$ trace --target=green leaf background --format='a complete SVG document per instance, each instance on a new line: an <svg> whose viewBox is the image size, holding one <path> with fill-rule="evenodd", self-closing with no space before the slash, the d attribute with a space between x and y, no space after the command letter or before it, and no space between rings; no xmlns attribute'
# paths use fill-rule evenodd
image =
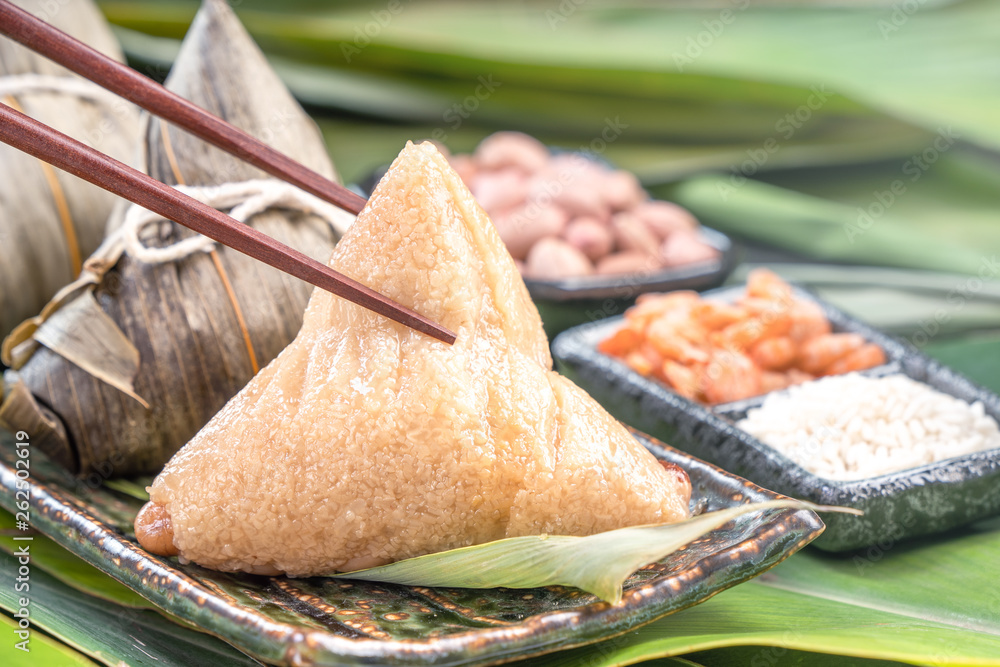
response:
<svg viewBox="0 0 1000 667"><path fill-rule="evenodd" d="M946 2L795 1L690 3L588 2L405 3L385 22L389 2L241 1L236 8L295 93L314 111L338 167L347 180L359 180L394 157L405 140L437 136L455 151L470 151L482 137L498 129L528 130L553 146L598 148L608 160L637 172L655 195L677 200L748 247L735 281L758 261L811 288L837 305L911 342L991 389L1000 391L1000 276L994 269L1000 243L1000 3L981 0ZM886 542L853 555L834 556L807 549L761 577L618 639L522 663L531 666L633 664L789 667L793 665L1000 665L1000 520L915 542ZM29 661L7 639L0 641L0 665L135 665L256 664L217 640L172 622L135 594L38 535L32 546L38 629ZM162 78L197 4L189 1L116 0L101 2L138 69ZM10 562L0 566L0 604L11 627ZM604 147L594 141L614 118L629 126ZM474 99L481 76L500 83L490 95ZM140 496L145 482L120 481L118 491Z"/></svg>

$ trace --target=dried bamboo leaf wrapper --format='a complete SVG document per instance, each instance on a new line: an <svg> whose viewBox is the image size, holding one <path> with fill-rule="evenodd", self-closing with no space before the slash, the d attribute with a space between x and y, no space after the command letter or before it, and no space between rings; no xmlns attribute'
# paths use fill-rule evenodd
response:
<svg viewBox="0 0 1000 667"><path fill-rule="evenodd" d="M48 448L66 466L104 477L155 471L264 365L292 340L299 328L312 286L221 246L211 253L197 253L173 263L149 264L124 254L96 285L93 296L138 352L140 363L133 390L150 405L150 409L48 349L40 346L17 373L39 404L50 407L62 420L69 437L58 447ZM316 127L286 90L226 4L210 1L200 10L167 83L168 87L324 175L336 176ZM151 176L171 184L209 185L265 178L265 174L187 134L151 118L145 135L146 165ZM329 222L317 216L273 208L251 218L250 223L263 232L324 262L338 239ZM166 247L194 233L166 220L153 228L153 238L143 238L148 246ZM122 224L121 215L109 222L109 235Z"/></svg>
<svg viewBox="0 0 1000 667"><path fill-rule="evenodd" d="M58 289L76 277L82 260L92 253L103 239L107 219L118 199L97 187L51 167L7 145L0 145L0 338L25 319L34 315ZM43 77L57 85L59 81L84 82L80 77L8 39L0 37L0 91L0 101L21 110L28 115L119 160L131 163L139 130L139 109L106 93L95 98L23 85L27 80ZM40 0L14 0L16 4L111 57L123 60L122 53L102 15L90 0L69 0L57 3Z"/></svg>

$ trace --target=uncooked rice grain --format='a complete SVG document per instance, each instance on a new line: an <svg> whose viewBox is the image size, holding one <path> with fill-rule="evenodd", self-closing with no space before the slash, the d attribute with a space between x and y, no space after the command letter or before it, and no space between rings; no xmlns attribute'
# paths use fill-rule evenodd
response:
<svg viewBox="0 0 1000 667"><path fill-rule="evenodd" d="M769 395L759 408L752 409L737 425L816 475L835 480L855 480L902 470L978 451L1000 447L1000 430L995 419L986 414L982 402L969 404L902 375L872 378L853 373L824 378Z"/></svg>

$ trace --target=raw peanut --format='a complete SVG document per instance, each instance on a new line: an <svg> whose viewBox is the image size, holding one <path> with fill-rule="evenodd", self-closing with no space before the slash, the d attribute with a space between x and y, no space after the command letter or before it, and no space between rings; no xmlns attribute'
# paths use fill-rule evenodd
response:
<svg viewBox="0 0 1000 667"><path fill-rule="evenodd" d="M563 237L568 243L581 251L590 259L595 262L611 252L614 246L614 236L607 226L602 224L594 218L584 217L572 219L563 232Z"/></svg>
<svg viewBox="0 0 1000 667"><path fill-rule="evenodd" d="M659 250L661 259L665 266L676 266L717 259L719 255L718 250L706 244L693 232L675 232L666 238Z"/></svg>
<svg viewBox="0 0 1000 667"><path fill-rule="evenodd" d="M661 239L667 239L673 232L693 231L698 229L698 223L695 217L686 209L674 203L657 200L640 203L631 211L638 217L653 230L654 230Z"/></svg>
<svg viewBox="0 0 1000 667"><path fill-rule="evenodd" d="M610 208L603 198L601 189L602 185L603 169L584 157L576 155L561 155L555 157L547 167L532 178L529 184L529 201L545 204L550 202L563 208L572 216L591 216L603 220L610 216Z"/></svg>
<svg viewBox="0 0 1000 667"><path fill-rule="evenodd" d="M651 273L659 270L661 266L655 257L645 253L632 251L612 253L606 256L597 263L597 273L603 275L622 274Z"/></svg>
<svg viewBox="0 0 1000 667"><path fill-rule="evenodd" d="M142 547L151 553L166 556L176 556L179 552L173 541L174 533L170 516L165 505L149 501L143 506L136 517L134 526L137 539Z"/></svg>
<svg viewBox="0 0 1000 667"><path fill-rule="evenodd" d="M599 220L607 220L610 216L610 210L600 197L600 193L592 189L584 188L574 185L563 185L558 182L547 179L537 179L529 184L528 201L544 205L548 204L558 206L567 212L571 217L586 216L593 217Z"/></svg>
<svg viewBox="0 0 1000 667"><path fill-rule="evenodd" d="M652 255L657 253L660 242L657 236L637 217L627 212L615 214L612 219L612 229L614 233L617 248L621 251L637 251Z"/></svg>
<svg viewBox="0 0 1000 667"><path fill-rule="evenodd" d="M526 179L521 173L513 169L507 169L491 173L480 173L471 185L471 191L482 208L492 214L514 207L523 203L526 197L528 188Z"/></svg>
<svg viewBox="0 0 1000 667"><path fill-rule="evenodd" d="M462 154L453 155L449 158L449 162L452 167L458 174L466 185L471 187L476 179L478 173L478 169L474 161L471 156Z"/></svg>
<svg viewBox="0 0 1000 667"><path fill-rule="evenodd" d="M589 275L593 273L594 268L591 262L581 252L564 241L554 238L543 238L532 247L527 259L527 275L531 278L541 280L552 280Z"/></svg>
<svg viewBox="0 0 1000 667"><path fill-rule="evenodd" d="M541 208L529 205L520 209L493 217L494 224L512 256L516 259L523 259L527 257L533 245L543 238L559 236L565 228L568 216L559 208L551 206Z"/></svg>
<svg viewBox="0 0 1000 667"><path fill-rule="evenodd" d="M609 204L612 210L617 211L628 210L646 200L647 196L636 176L630 172L621 170L607 172L604 177L603 188L604 200Z"/></svg>
<svg viewBox="0 0 1000 667"><path fill-rule="evenodd" d="M484 170L497 170L510 167L527 174L532 174L545 167L551 157L548 150L542 143L530 136L519 132L498 132L484 139L477 148L474 154L474 158L480 168Z"/></svg>

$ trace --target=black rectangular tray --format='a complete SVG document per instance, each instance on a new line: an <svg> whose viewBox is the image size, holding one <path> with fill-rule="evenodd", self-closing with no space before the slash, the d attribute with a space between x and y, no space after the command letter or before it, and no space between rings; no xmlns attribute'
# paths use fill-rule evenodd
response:
<svg viewBox="0 0 1000 667"><path fill-rule="evenodd" d="M558 369L598 399L615 417L674 446L775 491L817 503L854 507L865 511L864 517L834 513L827 518L827 530L813 544L828 551L845 551L950 529L1000 512L1000 449L978 452L890 474L854 481L833 481L814 475L734 424L751 408L763 401L763 397L710 407L685 399L655 380L642 377L619 360L596 351L597 344L620 327L624 319L620 317L575 327L558 336L552 346ZM850 316L808 292L796 288L796 295L818 302L837 332L856 332L885 349L887 364L864 372L873 375L900 373L967 402L982 401L987 414L1000 422L1000 397L922 353L918 348L890 336ZM731 301L744 291L743 285L709 292L704 296Z"/></svg>

